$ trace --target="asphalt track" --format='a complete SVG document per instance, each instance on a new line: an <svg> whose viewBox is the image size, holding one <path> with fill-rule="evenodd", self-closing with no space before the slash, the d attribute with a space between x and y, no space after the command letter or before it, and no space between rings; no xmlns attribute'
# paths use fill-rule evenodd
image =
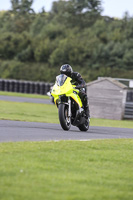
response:
<svg viewBox="0 0 133 200"><path fill-rule="evenodd" d="M0 120L0 142L5 142L26 141L49 141L70 140L87 140L96 139L100 139L127 138L133 138L133 129L105 127L95 127L91 126L89 130L87 132L83 132L79 131L77 127L72 126L70 130L68 131L63 131L59 124L38 123L34 122L26 122L16 121Z"/></svg>
<svg viewBox="0 0 133 200"><path fill-rule="evenodd" d="M49 100L51 99L46 99L32 98L22 97L8 96L0 95L0 100L5 101L20 102L36 103L47 104L51 104L53 103Z"/></svg>
<svg viewBox="0 0 133 200"><path fill-rule="evenodd" d="M106 127L96 127L90 126L90 129L86 132L82 132L76 127L72 126L70 130L69 131L65 131L61 128L60 124L51 124L45 123L29 122L13 121L5 120L0 120L0 142L5 142L26 141L49 141L70 140L81 140L102 139L106 139L111 138L109 139L118 138L133 138L133 129L118 128ZM20 97L4 96L0 95L0 100L9 101L23 102L38 103L51 104L51 101L48 99L40 99L30 98Z"/></svg>

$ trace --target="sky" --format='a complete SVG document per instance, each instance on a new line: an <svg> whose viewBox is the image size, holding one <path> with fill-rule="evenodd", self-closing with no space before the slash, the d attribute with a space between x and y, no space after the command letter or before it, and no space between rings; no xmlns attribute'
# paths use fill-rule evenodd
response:
<svg viewBox="0 0 133 200"><path fill-rule="evenodd" d="M106 15L112 17L121 18L123 17L125 12L128 11L129 14L132 18L133 16L133 0L102 0L102 6L104 10L102 13L102 15ZM37 12L41 11L41 8L44 7L46 11L50 11L52 4L53 1L58 1L56 0L34 0L33 6L32 6L36 13ZM7 10L11 8L11 5L10 0L0 0L0 10Z"/></svg>

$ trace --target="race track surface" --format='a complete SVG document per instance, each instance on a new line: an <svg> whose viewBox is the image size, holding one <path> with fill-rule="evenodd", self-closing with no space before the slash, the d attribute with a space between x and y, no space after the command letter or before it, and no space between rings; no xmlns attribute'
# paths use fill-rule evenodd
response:
<svg viewBox="0 0 133 200"><path fill-rule="evenodd" d="M35 103L48 104L52 104L51 100L50 99L46 99L32 98L22 97L8 96L0 95L0 100L6 101L21 102Z"/></svg>
<svg viewBox="0 0 133 200"><path fill-rule="evenodd" d="M68 131L63 131L59 124L38 123L34 122L26 122L16 121L0 120L0 142L4 142L25 141L45 141L66 140L87 140L94 139L123 138L133 138L133 129L118 128L100 127L95 127L91 126L89 130L87 132L83 132L79 131L77 127L72 126L70 130Z"/></svg>

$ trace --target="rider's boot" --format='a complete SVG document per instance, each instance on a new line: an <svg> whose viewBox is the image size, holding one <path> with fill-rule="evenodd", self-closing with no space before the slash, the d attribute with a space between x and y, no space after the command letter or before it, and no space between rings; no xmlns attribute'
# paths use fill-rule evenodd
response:
<svg viewBox="0 0 133 200"><path fill-rule="evenodd" d="M89 106L87 106L83 109L85 110L86 118L88 119L89 118L90 120L90 115Z"/></svg>
<svg viewBox="0 0 133 200"><path fill-rule="evenodd" d="M88 99L87 95L86 95L83 102L85 112L87 120L88 119L90 119L90 112L89 108Z"/></svg>

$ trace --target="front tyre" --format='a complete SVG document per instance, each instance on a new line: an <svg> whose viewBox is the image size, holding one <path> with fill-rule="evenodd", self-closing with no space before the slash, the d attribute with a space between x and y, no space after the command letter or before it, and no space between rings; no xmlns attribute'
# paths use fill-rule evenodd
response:
<svg viewBox="0 0 133 200"><path fill-rule="evenodd" d="M78 126L78 127L80 131L87 131L89 128L89 119L87 119L85 123Z"/></svg>
<svg viewBox="0 0 133 200"><path fill-rule="evenodd" d="M58 108L59 118L60 123L62 128L67 131L70 129L71 125L71 119L68 115L69 111L68 112L68 108L69 110L68 105L62 104L60 104Z"/></svg>

